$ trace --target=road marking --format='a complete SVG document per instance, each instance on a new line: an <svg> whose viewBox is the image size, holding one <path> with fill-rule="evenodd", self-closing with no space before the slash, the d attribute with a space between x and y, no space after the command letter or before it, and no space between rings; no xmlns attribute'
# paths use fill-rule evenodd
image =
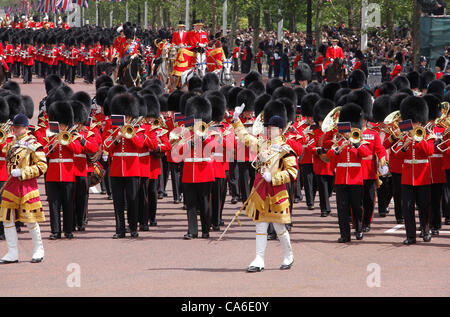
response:
<svg viewBox="0 0 450 317"><path fill-rule="evenodd" d="M384 233L406 233L406 230L400 230L398 229L403 228L406 226L402 224L399 224L390 229L385 231ZM450 231L443 231L439 230L439 234L450 234ZM420 231L416 231L419 233L420 233Z"/></svg>

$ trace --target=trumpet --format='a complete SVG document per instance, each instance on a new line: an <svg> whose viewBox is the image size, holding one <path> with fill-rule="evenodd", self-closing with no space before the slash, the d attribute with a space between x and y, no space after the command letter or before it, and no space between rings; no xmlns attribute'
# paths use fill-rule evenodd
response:
<svg viewBox="0 0 450 317"><path fill-rule="evenodd" d="M116 128L108 137L103 143L106 148L108 148L114 143L119 140L119 138L123 137L127 139L132 139L136 134L135 127L139 125L143 119L143 117L141 116L137 118L132 120L131 123L123 125L123 126ZM119 132L120 130L120 134L117 134L113 140L113 135Z"/></svg>
<svg viewBox="0 0 450 317"><path fill-rule="evenodd" d="M196 136L200 138L204 138L208 136L209 134L209 127L215 122L206 123L202 121L197 121L192 128L193 133L188 136L189 137L184 137L184 133L177 137L181 139L177 142L177 138L174 143L178 143L176 144L179 145L183 145L190 141ZM218 132L212 132L212 134L216 134ZM181 132L185 132L188 130L184 130ZM183 129L188 129L189 131L188 127Z"/></svg>
<svg viewBox="0 0 450 317"><path fill-rule="evenodd" d="M408 147L405 148L405 144L397 150L395 150L395 149L400 142L402 142L405 137L410 139L416 142L420 142L424 139L426 135L426 129L420 126L416 126L413 130L406 132L402 133L402 134L398 141L393 145L392 144L391 150L393 153L397 153L401 150L403 149L407 149Z"/></svg>
<svg viewBox="0 0 450 317"><path fill-rule="evenodd" d="M351 131L349 139L350 142L354 144L360 143L362 140L362 131L358 128L352 128Z"/></svg>
<svg viewBox="0 0 450 317"><path fill-rule="evenodd" d="M66 146L70 144L72 141L74 132L77 129L78 125L74 125L67 131L62 131L56 134L56 132L50 142L43 148L48 152L52 152L56 147L59 144Z"/></svg>

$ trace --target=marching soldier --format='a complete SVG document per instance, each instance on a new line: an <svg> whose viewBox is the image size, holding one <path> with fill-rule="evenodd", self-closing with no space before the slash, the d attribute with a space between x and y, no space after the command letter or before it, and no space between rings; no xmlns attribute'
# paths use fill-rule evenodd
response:
<svg viewBox="0 0 450 317"><path fill-rule="evenodd" d="M71 105L65 101L56 101L49 106L47 111L49 122L59 122L59 133L54 132L42 138L41 142L44 146L48 160L48 171L46 175L47 193L50 212L51 233L50 238L52 240L61 239L60 211L62 206L63 216L63 230L66 238L73 239L73 196L76 177L75 178L74 155L82 153L82 140L79 135L73 133L74 115ZM61 137L65 132L68 137L66 141Z"/></svg>
<svg viewBox="0 0 450 317"><path fill-rule="evenodd" d="M26 47L26 52L23 58L23 62L24 68L23 75L24 77L23 84L27 84L32 82L32 69L34 65L34 61L36 53L36 49L31 45L30 40L30 39L26 38L28 39L24 39L24 43Z"/></svg>
<svg viewBox="0 0 450 317"><path fill-rule="evenodd" d="M236 107L233 116L233 127L235 132L246 146L259 147L258 156L261 163L268 159L268 163L258 164L258 170L255 177L255 182L245 210L246 215L256 223L256 256L253 262L248 267L247 272L259 272L264 270L264 260L267 241L267 231L270 223L272 223L284 250L284 257L280 270L290 269L294 261L294 256L291 247L289 233L285 225L291 222L290 215L289 197L286 187L287 183L295 181L297 174L297 168L295 154L291 148L285 143L285 139L282 133L286 126L287 118L285 107L278 101L274 100L269 102L264 108L264 119L266 132L263 139L258 139L250 135L246 130L239 118L245 106Z"/></svg>
<svg viewBox="0 0 450 317"><path fill-rule="evenodd" d="M45 154L42 147L32 135L28 131L29 122L26 116L22 114L19 114L14 117L12 125L14 133L14 140L6 145L3 150L7 158L7 168L10 175L7 182L3 188L0 212L0 221L4 221L6 239L8 247L8 253L0 260L0 264L16 263L19 259L18 242L18 238L14 222L18 221L26 223L31 235L34 247L31 263L38 263L42 261L44 256L44 250L40 231L39 222L43 222L45 219L39 195L39 191L37 183L37 178L46 172L47 168ZM27 197L26 201L23 197Z"/></svg>
<svg viewBox="0 0 450 317"><path fill-rule="evenodd" d="M362 139L358 139L352 140L351 136L345 135L343 131L337 138L336 145L327 152L328 157L336 163L336 169L335 184L338 219L341 237L337 240L340 243L350 242L350 223L349 225L350 210L355 224L356 234L356 239L360 241L363 237L362 225L363 187L363 181L362 162L363 158L370 155L370 151ZM339 118L339 122L349 122L352 128L362 129L363 116L363 112L359 105L350 103L343 106L340 111ZM345 132L350 134L353 132Z"/></svg>
<svg viewBox="0 0 450 317"><path fill-rule="evenodd" d="M430 135L422 128L428 120L428 107L424 99L413 96L409 96L403 100L400 106L400 111L402 120L411 120L414 129L403 135L395 149L403 160L402 177L402 208L405 219L406 235L406 239L403 243L407 245L416 244L416 235L415 206L417 205L419 212L421 235L426 243L431 241L431 235L429 231L429 210L431 194L430 192L431 174L429 158L434 152L435 136Z"/></svg>
<svg viewBox="0 0 450 317"><path fill-rule="evenodd" d="M125 238L125 219L124 215L125 203L125 195L127 206L127 217L132 239L139 236L137 230L139 177L140 173L139 150L144 146L145 139L144 132L136 123L139 113L137 100L131 95L127 93L119 93L108 103L112 114L125 116L125 121L131 131L125 134L121 132L122 128L114 128L114 126L105 127L104 133L106 137L104 141L104 148L108 151L111 158L110 169L110 175L115 214L116 226L116 232L113 236L114 239Z"/></svg>

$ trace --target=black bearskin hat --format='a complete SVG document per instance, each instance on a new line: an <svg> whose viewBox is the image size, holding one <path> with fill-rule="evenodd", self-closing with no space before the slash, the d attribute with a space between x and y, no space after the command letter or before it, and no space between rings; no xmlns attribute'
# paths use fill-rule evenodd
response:
<svg viewBox="0 0 450 317"><path fill-rule="evenodd" d="M286 97L283 97L275 99L283 103L285 107L287 116L287 122L295 122L296 114L296 104L293 103L292 100Z"/></svg>
<svg viewBox="0 0 450 317"><path fill-rule="evenodd" d="M8 80L2 86L3 89L7 90L16 95L20 95L21 94L21 90L19 85L18 83L14 81Z"/></svg>
<svg viewBox="0 0 450 317"><path fill-rule="evenodd" d="M437 96L438 98L442 99L444 95L445 85L446 84L442 81L440 80L434 80L429 83L427 91L427 94L433 94Z"/></svg>
<svg viewBox="0 0 450 317"><path fill-rule="evenodd" d="M266 93L269 93L267 94L272 95L273 91L277 88L283 86L283 81L278 78L272 78L268 80L266 84Z"/></svg>
<svg viewBox="0 0 450 317"><path fill-rule="evenodd" d="M295 70L295 80L296 82L303 81L311 81L312 75L311 69L308 64L300 62Z"/></svg>
<svg viewBox="0 0 450 317"><path fill-rule="evenodd" d="M159 98L157 98L154 94L150 93L142 95L142 97L146 106L147 110L146 116L148 117L157 118L160 116L160 107Z"/></svg>
<svg viewBox="0 0 450 317"><path fill-rule="evenodd" d="M226 99L222 96L220 96L216 94L207 94L205 97L208 99L211 105L212 111L211 117L211 121L217 122L221 122L224 118L225 113L226 109Z"/></svg>
<svg viewBox="0 0 450 317"><path fill-rule="evenodd" d="M285 126L288 123L286 109L283 104L283 103L278 100L270 100L265 106L263 110L264 112L264 123L268 123L273 116L277 116L281 117L284 122Z"/></svg>
<svg viewBox="0 0 450 317"><path fill-rule="evenodd" d="M243 111L254 111L254 104L256 99L256 95L255 94L252 90L245 88L241 91L240 91L236 97L236 106L239 107L243 104L245 104L245 107Z"/></svg>
<svg viewBox="0 0 450 317"><path fill-rule="evenodd" d="M427 89L428 85L431 81L435 79L435 76L433 72L429 71L424 71L420 76L420 85L419 89Z"/></svg>
<svg viewBox="0 0 450 317"><path fill-rule="evenodd" d="M419 88L420 74L416 71L412 71L408 73L407 76L406 76L409 82L411 90L412 89L414 89Z"/></svg>
<svg viewBox="0 0 450 317"><path fill-rule="evenodd" d="M158 97L159 99L160 108L160 112L164 112L168 111L168 100L169 94L163 94Z"/></svg>
<svg viewBox="0 0 450 317"><path fill-rule="evenodd" d="M51 90L58 87L62 85L63 83L60 77L52 74L53 75L48 75L44 80L45 88L47 95L48 95Z"/></svg>
<svg viewBox="0 0 450 317"><path fill-rule="evenodd" d="M74 124L74 113L72 108L68 101L56 101L51 104L48 108L48 115L49 121L55 121L61 123L59 124L64 124L70 127Z"/></svg>
<svg viewBox="0 0 450 317"><path fill-rule="evenodd" d="M183 91L178 89L174 91L169 95L167 105L168 103L168 111L176 112L180 111L179 110L180 99L183 94Z"/></svg>
<svg viewBox="0 0 450 317"><path fill-rule="evenodd" d="M197 76L193 76L188 80L188 84L187 84L189 92L197 88L202 88L202 79Z"/></svg>
<svg viewBox="0 0 450 317"><path fill-rule="evenodd" d="M403 100L409 96L408 94L404 93L397 93L391 96L391 105L392 111L395 111L400 110L400 105Z"/></svg>
<svg viewBox="0 0 450 317"><path fill-rule="evenodd" d="M113 81L111 77L106 75L100 75L100 76L96 78L95 86L97 91L101 86L105 85L109 87L111 87L114 85Z"/></svg>
<svg viewBox="0 0 450 317"><path fill-rule="evenodd" d="M26 115L26 111L21 98L20 96L11 94L5 97L6 102L7 102L9 107L10 117L11 121L13 119L15 115L21 113Z"/></svg>
<svg viewBox="0 0 450 317"><path fill-rule="evenodd" d="M339 122L350 122L352 127L362 129L363 117L363 112L360 106L356 104L352 103L348 103L341 107L339 118Z"/></svg>
<svg viewBox="0 0 450 317"><path fill-rule="evenodd" d="M428 94L422 97L426 101L428 108L428 120L434 120L440 117L442 112L442 108L440 99L436 96L432 94Z"/></svg>
<svg viewBox="0 0 450 317"><path fill-rule="evenodd" d="M256 98L255 103L255 116L258 116L263 110L265 105L272 99L270 95L265 93Z"/></svg>
<svg viewBox="0 0 450 317"><path fill-rule="evenodd" d="M410 84L408 79L407 77L402 75L403 76L398 76L393 79L392 82L397 88L397 90L400 90L404 88L410 88Z"/></svg>
<svg viewBox="0 0 450 317"><path fill-rule="evenodd" d="M133 117L135 118L139 116L139 109L138 102L132 94L124 92L125 93L120 93L114 96L111 101L110 106L110 111L112 115L123 115Z"/></svg>
<svg viewBox="0 0 450 317"><path fill-rule="evenodd" d="M342 88L340 86L338 83L327 83L322 89L322 90L321 94L323 98L330 99L328 100L333 101L337 91Z"/></svg>
<svg viewBox="0 0 450 317"><path fill-rule="evenodd" d="M74 123L79 123L83 124L87 123L88 118L89 114L87 110L83 104L78 100L70 100L69 102L72 108L74 117L73 118Z"/></svg>
<svg viewBox="0 0 450 317"><path fill-rule="evenodd" d="M402 120L412 120L412 122L422 124L423 126L427 123L428 119L428 114L429 110L426 102L423 98L414 96L409 96L403 100L400 105L400 112Z"/></svg>
<svg viewBox="0 0 450 317"><path fill-rule="evenodd" d="M385 82L381 84L378 89L378 94L379 96L384 95L390 95L388 96L394 95L397 91L397 87L391 82Z"/></svg>
<svg viewBox="0 0 450 317"><path fill-rule="evenodd" d="M211 121L212 113L212 109L211 104L208 99L201 96L195 96L188 99L186 103L185 113L186 117L190 116L194 116L194 119L201 120L206 123L208 123Z"/></svg>
<svg viewBox="0 0 450 317"><path fill-rule="evenodd" d="M263 83L264 82L258 81L253 81L248 85L248 89L252 90L255 94L257 96L261 95L265 93L265 87Z"/></svg>
<svg viewBox="0 0 450 317"><path fill-rule="evenodd" d="M0 122L3 123L7 122L9 118L10 113L9 106L5 99L2 97L0 97Z"/></svg>
<svg viewBox="0 0 450 317"><path fill-rule="evenodd" d="M276 88L272 95L273 100L274 99L277 99L283 97L285 97L289 99L296 105L297 103L297 97L296 93L293 88L284 86Z"/></svg>
<svg viewBox="0 0 450 317"><path fill-rule="evenodd" d="M304 116L308 117L312 117L313 115L313 110L315 103L321 99L319 95L315 93L308 93L302 98L301 103L301 114Z"/></svg>
<svg viewBox="0 0 450 317"><path fill-rule="evenodd" d="M209 72L203 77L202 82L202 88L203 92L211 90L219 90L220 87L219 82L219 77L214 73Z"/></svg>
<svg viewBox="0 0 450 317"><path fill-rule="evenodd" d="M382 95L375 100L373 104L372 115L373 113L373 121L376 122L384 122L384 119L392 112L391 107L391 97L388 95Z"/></svg>
<svg viewBox="0 0 450 317"><path fill-rule="evenodd" d="M26 115L28 119L32 119L34 114L34 103L31 97L26 95L22 95L21 97L22 103L24 106L25 107Z"/></svg>
<svg viewBox="0 0 450 317"><path fill-rule="evenodd" d="M251 70L244 78L244 87L248 88L248 87L252 82L257 81L262 81L262 77L260 73L254 70Z"/></svg>
<svg viewBox="0 0 450 317"><path fill-rule="evenodd" d="M371 95L367 90L363 89L359 90L357 90L353 91L348 95L347 100L348 103L354 103L360 105L363 110L363 114L364 114L363 118L366 120L371 120L372 116L373 99Z"/></svg>
<svg viewBox="0 0 450 317"><path fill-rule="evenodd" d="M439 67L441 71L444 71L445 69L446 60L444 56L439 56L437 60L436 61L436 67Z"/></svg>
<svg viewBox="0 0 450 317"><path fill-rule="evenodd" d="M320 100L316 102L313 108L313 118L316 123L320 122L318 121L323 121L329 112L335 108L335 106L334 102L328 99L320 99Z"/></svg>
<svg viewBox="0 0 450 317"><path fill-rule="evenodd" d="M364 86L366 82L366 77L365 73L361 70L359 69L355 69L350 75L348 79L348 87L352 89L358 89L364 87Z"/></svg>

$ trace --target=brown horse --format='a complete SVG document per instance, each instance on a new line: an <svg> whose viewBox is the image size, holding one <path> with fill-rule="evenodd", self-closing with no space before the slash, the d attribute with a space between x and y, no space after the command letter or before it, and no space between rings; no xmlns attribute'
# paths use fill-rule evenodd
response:
<svg viewBox="0 0 450 317"><path fill-rule="evenodd" d="M333 63L330 64L326 67L325 72L325 77L327 82L338 82L342 81L346 79L346 72L347 72L342 59L334 59Z"/></svg>

